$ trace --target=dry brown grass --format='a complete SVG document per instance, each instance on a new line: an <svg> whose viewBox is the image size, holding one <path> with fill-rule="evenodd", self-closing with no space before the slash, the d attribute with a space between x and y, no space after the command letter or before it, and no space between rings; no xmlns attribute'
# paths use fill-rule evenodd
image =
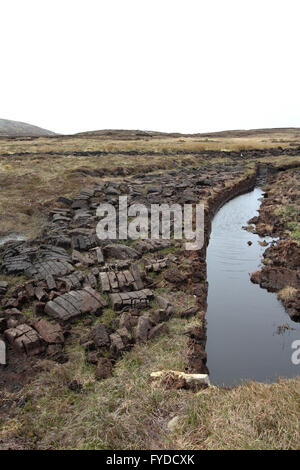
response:
<svg viewBox="0 0 300 470"><path fill-rule="evenodd" d="M192 449L255 449L259 450L266 449L299 449L300 445L299 404L300 378L288 380L280 380L276 383L270 385L251 382L228 391L216 387L205 392L201 392L190 401L187 414L182 418L174 437L178 447Z"/></svg>
<svg viewBox="0 0 300 470"><path fill-rule="evenodd" d="M197 319L187 320L174 317L168 323L170 333L145 344L137 345L117 362L113 377L100 381L95 380L94 367L86 363L84 350L77 340L67 347L69 362L63 365L55 364L42 360L36 367L42 371L30 384L16 394L7 394L1 398L13 404L0 421L0 439L15 445L21 442L26 448L45 449L112 449L129 450L158 449L300 449L299 406L300 378L280 381L270 385L251 382L231 389L212 387L196 394L185 390L170 390L149 380L151 372L161 370L184 370L186 366L186 336L181 333L201 321ZM164 291L165 296L171 295L176 306L181 309L194 304L195 300L192 296ZM88 329L81 320L73 328L73 333L81 337ZM67 384L76 379L84 388L80 394L70 390ZM180 417L176 427L172 432L168 428L168 422L176 416ZM21 401L23 408L17 406Z"/></svg>
<svg viewBox="0 0 300 470"><path fill-rule="evenodd" d="M184 351L187 338L181 333L193 323L175 318L168 323L170 334L162 336L150 343L136 346L119 361L114 370L114 377L100 382L95 379L94 367L86 363L84 350L77 341L67 348L70 360L66 365L51 365L46 361L41 361L39 366L43 371L36 380L20 392L16 402L21 399L26 401L25 407L21 410L16 406L12 412L13 416L0 420L0 436L3 440L20 439L28 441L30 445L42 449L135 449L168 448L168 440L164 441L161 436L166 432L167 423L174 412L183 409L186 405L186 398L191 394L184 391L165 390L157 387L149 381L151 371L176 368L182 370L186 367ZM69 390L68 383L75 379L83 385L85 393L76 393ZM83 327L80 321L73 331L83 333Z"/></svg>
<svg viewBox="0 0 300 470"><path fill-rule="evenodd" d="M1 213L0 224L0 236L10 232L21 232L28 236L34 236L40 231L46 220L46 216L50 208L55 207L57 198L61 196L73 197L81 189L104 179L119 180L124 178L114 176L115 170L121 169L128 173L159 172L178 167L187 167L206 163L194 156L186 155L165 158L161 156L127 156L115 155L111 156L92 157L52 156L47 158L42 156L35 156L0 158L0 184L1 188L0 209ZM84 173L80 170L103 170L108 174L104 177L91 176Z"/></svg>
<svg viewBox="0 0 300 470"><path fill-rule="evenodd" d="M287 301L294 299L297 295L298 294L298 290L293 287L289 286L286 286L277 293L279 294L277 294L280 300Z"/></svg>
<svg viewBox="0 0 300 470"><path fill-rule="evenodd" d="M246 449L298 449L300 443L299 420L299 393L300 379L284 380L272 385L251 383L229 390L211 388L196 395L188 391L165 390L149 381L150 372L163 369L185 370L186 337L181 333L191 326L191 321L174 318L169 323L170 335L160 337L148 344L136 346L117 363L113 377L105 381L96 381L94 367L86 363L85 354L77 339L66 348L71 361L62 365L41 361L37 366L42 372L37 378L17 394L4 396L12 403L10 411L0 418L0 437L7 441L18 439L30 447L42 449L219 449L227 448ZM134 172L154 169L160 171L177 167L212 163L209 158L174 154L178 149L188 152L206 149L235 149L275 147L299 143L298 134L279 134L230 138L222 137L157 138L126 140L118 140L84 137L25 140L0 140L1 153L11 153L11 157L0 157L1 214L0 232L20 231L32 236L39 231L49 208L53 206L59 195L72 196L80 189L97 181L96 177L87 176L73 170L82 168L114 170L120 166ZM94 151L114 151L135 150L170 154L149 156L112 155L104 156L68 156L66 152ZM68 383L75 378L83 385L84 393L76 393L68 389ZM195 299L179 292L178 307L191 306ZM167 424L175 416L181 416L175 433L168 431ZM85 327L79 322L72 330L82 336ZM258 159L245 164L245 171L250 171ZM113 312L105 311L105 322L110 323ZM292 159L279 157L275 162L288 163ZM14 152L30 152L24 157L13 156ZM57 156L38 155L57 151ZM225 161L223 154L213 162ZM19 402L26 404L20 409Z"/></svg>
<svg viewBox="0 0 300 470"><path fill-rule="evenodd" d="M63 195L72 197L81 188L95 182L99 178L85 175L80 169L104 171L110 178L120 169L125 173L133 173L165 170L183 166L213 165L220 162L231 162L223 153L213 158L209 155L194 155L189 152L211 149L222 150L253 148L264 148L278 145L287 146L300 140L300 134L291 132L253 135L245 137L201 137L197 136L187 137L177 137L163 136L125 139L106 136L82 136L27 139L0 139L0 180L1 191L0 208L1 213L0 226L0 234L13 231L22 232L29 236L37 234L44 223L48 209L54 205L58 196ZM99 151L114 152L143 151L146 155L124 155L120 154L106 155L74 156L71 152L85 152L87 151L95 152ZM287 164L300 159L293 157L276 157L276 159L266 158L265 161L271 161L276 164ZM246 162L244 166L253 167L259 158ZM13 154L23 151L27 155L19 156ZM58 155L47 155L47 152L54 152ZM180 155L175 153L179 151L187 152ZM286 145L282 144L282 139L286 140ZM10 154L5 158L2 154Z"/></svg>
<svg viewBox="0 0 300 470"><path fill-rule="evenodd" d="M36 235L44 224L46 215L55 204L58 197L62 195L72 197L82 188L99 181L99 177L86 175L80 169L97 170L103 170L108 173L108 179L115 179L114 173L116 169L125 169L129 174L139 172L160 171L173 168L177 166L188 166L199 163L192 155L177 156L165 159L160 156L144 156L140 157L130 156L125 157L121 155L107 156L78 157L72 156L42 156L32 155L24 157L0 157L0 184L1 188L0 209L1 213L0 224L0 235L13 231L22 232L30 236Z"/></svg>
<svg viewBox="0 0 300 470"><path fill-rule="evenodd" d="M178 151L183 151L187 153L192 151L211 150L242 150L254 148L260 149L280 146L284 148L300 144L300 134L299 130L291 130L288 132L278 130L272 133L266 132L243 136L220 135L218 136L183 136L173 137L166 135L160 135L151 137L137 138L114 138L107 135L103 136L88 135L48 138L42 137L31 140L5 139L0 139L0 153L14 153L20 152L41 153L56 152L61 153L73 151L100 151L111 152L128 151L163 152L170 153Z"/></svg>
<svg viewBox="0 0 300 470"><path fill-rule="evenodd" d="M21 232L27 235L33 235L40 231L45 221L46 214L50 207L53 207L58 196L63 194L70 195L81 185L84 178L82 175L71 173L68 162L62 161L57 166L53 160L51 164L46 160L41 162L37 161L28 161L12 160L4 165L2 160L0 163L0 184L2 188L0 203L1 218L0 223L0 233L16 232Z"/></svg>
<svg viewBox="0 0 300 470"><path fill-rule="evenodd" d="M103 381L95 381L94 368L85 362L84 352L78 343L67 348L71 359L68 364L51 366L46 362L39 363L44 372L15 398L16 405L10 411L11 417L0 421L0 437L4 440L25 441L29 447L40 449L163 449L298 449L300 444L299 405L300 379L286 380L270 385L251 382L229 390L213 387L195 394L189 391L166 389L149 380L150 372L165 369L184 370L186 339L182 332L194 323L173 318L169 323L170 335L162 336L149 344L136 346L117 363L113 377ZM76 393L68 390L68 383L76 378L84 387L84 393ZM168 430L167 424L175 416L179 416L179 422L174 432ZM17 405L21 399L26 404L21 410Z"/></svg>

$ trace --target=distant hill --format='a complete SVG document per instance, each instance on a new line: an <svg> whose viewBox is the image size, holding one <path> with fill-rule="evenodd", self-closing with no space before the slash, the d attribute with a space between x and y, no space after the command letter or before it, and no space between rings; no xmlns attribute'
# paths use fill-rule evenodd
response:
<svg viewBox="0 0 300 470"><path fill-rule="evenodd" d="M39 127L22 122L14 121L12 120L0 119L0 136L22 137L41 136L53 136L57 134L48 130L43 129Z"/></svg>
<svg viewBox="0 0 300 470"><path fill-rule="evenodd" d="M300 138L300 128L264 128L266 129L233 130L199 133L184 133L172 132L172 133L152 131L136 130L125 130L111 129L91 131L81 132L73 135L81 137L98 137L108 139L116 139L127 140L149 138L182 138L186 137L213 138L227 138L252 137L264 135L288 134L292 134Z"/></svg>

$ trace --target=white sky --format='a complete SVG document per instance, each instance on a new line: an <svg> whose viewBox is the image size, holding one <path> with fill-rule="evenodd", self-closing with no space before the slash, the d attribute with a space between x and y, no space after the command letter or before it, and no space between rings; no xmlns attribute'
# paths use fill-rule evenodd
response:
<svg viewBox="0 0 300 470"><path fill-rule="evenodd" d="M248 128L300 126L300 26L300 0L55 0L1 0L0 5L0 117L28 122L57 132L68 133L90 130L113 128L193 132Z"/></svg>

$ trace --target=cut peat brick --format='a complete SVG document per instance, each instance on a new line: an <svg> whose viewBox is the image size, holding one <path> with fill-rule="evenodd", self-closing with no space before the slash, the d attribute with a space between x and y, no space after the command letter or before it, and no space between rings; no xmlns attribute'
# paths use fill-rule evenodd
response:
<svg viewBox="0 0 300 470"><path fill-rule="evenodd" d="M5 336L6 338L15 350L21 353L25 353L28 355L35 355L44 352L45 348L45 344L39 335L34 329L29 326L25 324L21 324L15 328L12 328L5 331Z"/></svg>
<svg viewBox="0 0 300 470"><path fill-rule="evenodd" d="M139 269L137 265L133 265L130 270L127 269L122 271L116 272L111 271L109 272L100 272L99 275L101 292L116 293L120 291L141 290L145 287L144 286Z"/></svg>
<svg viewBox="0 0 300 470"><path fill-rule="evenodd" d="M49 276L55 277L56 276L64 276L74 271L74 269L72 265L66 261L62 260L56 261L46 261L40 262L30 266L25 272L25 274L28 278L32 278L40 280L44 280L48 279L50 280Z"/></svg>
<svg viewBox="0 0 300 470"><path fill-rule="evenodd" d="M120 310L124 308L128 309L132 307L140 309L149 306L149 301L153 296L152 290L147 289L142 290L129 292L119 293L114 293L109 295L111 304L114 310Z"/></svg>
<svg viewBox="0 0 300 470"><path fill-rule="evenodd" d="M47 302L45 309L45 313L58 320L64 322L88 313L99 313L107 304L104 298L96 291L90 287L85 287L83 290L71 291L55 298L54 300Z"/></svg>
<svg viewBox="0 0 300 470"><path fill-rule="evenodd" d="M58 324L53 324L44 319L39 319L41 320L34 321L33 324L34 329L36 330L46 343L51 344L63 344L64 342L64 337L62 329L60 325Z"/></svg>

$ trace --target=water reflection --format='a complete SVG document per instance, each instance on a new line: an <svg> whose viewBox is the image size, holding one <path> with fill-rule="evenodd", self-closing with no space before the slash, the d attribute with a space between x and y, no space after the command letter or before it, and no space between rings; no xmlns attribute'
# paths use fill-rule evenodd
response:
<svg viewBox="0 0 300 470"><path fill-rule="evenodd" d="M251 192L234 199L222 207L213 220L210 241L207 253L207 264L209 288L208 293L207 328L207 346L208 366L212 383L217 384L233 385L239 383L244 379L253 379L259 381L274 381L278 376L291 377L299 374L300 368L292 363L291 358L292 353L291 344L295 339L300 339L300 326L292 321L275 295L250 282L250 274L259 268L265 248L258 243L261 238L242 229L249 219L256 215L260 204L258 200L262 195L262 190L257 188ZM284 324L287 328L277 329ZM248 245L248 241L252 241L252 245ZM266 238L270 243L271 239Z"/></svg>

